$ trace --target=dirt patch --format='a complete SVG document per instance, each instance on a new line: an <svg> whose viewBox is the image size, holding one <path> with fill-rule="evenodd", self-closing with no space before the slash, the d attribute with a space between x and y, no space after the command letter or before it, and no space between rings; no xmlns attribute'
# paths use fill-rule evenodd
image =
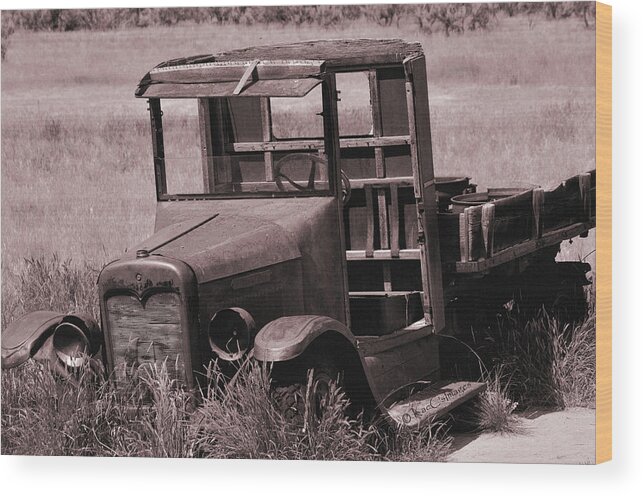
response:
<svg viewBox="0 0 643 496"><path fill-rule="evenodd" d="M483 433L479 434L456 434L453 445L454 450L448 458L449 462L529 463L595 464L595 409L575 408L563 411L532 410L520 415L519 432L514 434Z"/></svg>

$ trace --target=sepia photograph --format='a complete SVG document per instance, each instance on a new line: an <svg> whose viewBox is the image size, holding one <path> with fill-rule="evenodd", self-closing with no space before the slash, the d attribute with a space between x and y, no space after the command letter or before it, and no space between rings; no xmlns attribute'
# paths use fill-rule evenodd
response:
<svg viewBox="0 0 643 496"><path fill-rule="evenodd" d="M1 455L480 463L595 464L611 458L611 449L599 446L597 349L598 263L604 249L597 241L597 210L597 190L611 180L611 160L599 161L611 99L602 108L597 101L611 80L611 7L593 2L503 2L483 3L319 5L2 10L1 113Z"/></svg>

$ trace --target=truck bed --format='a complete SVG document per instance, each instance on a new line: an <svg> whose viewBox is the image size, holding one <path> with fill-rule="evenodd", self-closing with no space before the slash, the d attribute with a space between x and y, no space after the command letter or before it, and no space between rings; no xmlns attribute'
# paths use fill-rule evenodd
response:
<svg viewBox="0 0 643 496"><path fill-rule="evenodd" d="M485 271L493 267L525 256L547 247L586 233L595 226L595 197L596 177L595 170L568 179L552 190L544 192L541 188L530 189L515 195L462 209L457 213L439 213L440 241L442 260L448 270L458 273L468 273Z"/></svg>
<svg viewBox="0 0 643 496"><path fill-rule="evenodd" d="M481 272L536 252L541 249L586 233L595 226L595 202L596 172L595 170L568 178L554 189L546 191L539 188L528 189L514 195L496 199L438 214L440 249L444 272L465 274ZM410 178L389 178L373 181L356 182L352 201L345 213L348 246L347 261L420 260L420 251L417 245L417 228L414 221L415 211ZM382 219L369 197L374 190L383 189L389 193L393 186L395 193L386 195L388 215L390 243L377 228Z"/></svg>

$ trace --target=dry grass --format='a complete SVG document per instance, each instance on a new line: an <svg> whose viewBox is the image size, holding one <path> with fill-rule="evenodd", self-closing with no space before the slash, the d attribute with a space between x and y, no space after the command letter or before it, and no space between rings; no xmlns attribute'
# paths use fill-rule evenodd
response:
<svg viewBox="0 0 643 496"><path fill-rule="evenodd" d="M319 418L313 414L306 414L304 421L288 419L272 401L269 375L255 362L250 362L241 370L232 386L225 389L222 384L215 385L195 410L193 397L170 380L165 367L140 369L135 379L116 388L110 381L96 384L94 376L82 375L78 384L58 380L40 364L30 362L18 368L6 371L2 376L2 454L90 456L193 457L255 459L409 461L442 461L446 459L451 442L444 429L431 426L415 431L386 430L364 425L361 420L347 418L348 401L342 391L332 384L326 406ZM306 411L312 412L312 396L306 394Z"/></svg>
<svg viewBox="0 0 643 496"><path fill-rule="evenodd" d="M81 313L93 316L98 322L98 297L95 283L98 277L98 270L88 264L75 264L70 260L61 260L56 254L51 257L43 257L24 259L18 267L7 268L3 267L2 319L1 324L3 328L14 319L35 310L51 310L55 311Z"/></svg>
<svg viewBox="0 0 643 496"><path fill-rule="evenodd" d="M329 407L319 421L308 416L298 419L287 419L271 401L269 378L258 365L246 365L231 388L224 388L214 380L199 409L194 413L190 397L168 379L165 368L145 370L131 381L116 389L108 382L97 387L92 375L82 375L79 388L72 383L58 381L41 365L32 362L2 373L2 453L174 457L197 456L243 458L332 459L364 459L402 461L444 461L449 453L451 441L444 425L430 425L414 431L376 428L346 416L348 401L341 390L332 389ZM550 404L562 408L593 405L595 390L595 314L590 310L587 320L575 326L565 326L544 314L534 321L523 323L507 318L490 339L495 340L496 359L504 364L501 370L487 374L488 391L479 400L474 410L475 424L479 429L500 432L515 432L518 426L513 415L517 400L521 407ZM95 271L75 269L60 259L34 259L26 262L26 270L3 303L3 317L8 323L27 309L52 307L62 311L97 311L93 287Z"/></svg>
<svg viewBox="0 0 643 496"><path fill-rule="evenodd" d="M389 428L378 433L379 450L385 460L399 462L445 462L451 450L453 439L449 434L447 424L439 422L434 422L411 429L407 428Z"/></svg>
<svg viewBox="0 0 643 496"><path fill-rule="evenodd" d="M312 373L309 378L305 395L306 414L290 420L272 399L269 376L267 371L255 362L247 362L238 374L231 388L217 387L209 393L203 404L195 414L196 421L193 425L196 453L200 456L218 458L250 458L317 460L374 460L377 452L368 444L373 430L364 427L360 419L349 419L346 414L349 403L344 393L331 383L327 404L319 418L313 413L312 384Z"/></svg>
<svg viewBox="0 0 643 496"><path fill-rule="evenodd" d="M483 379L487 384L487 388L485 392L480 395L473 406L473 415L475 424L478 429L485 431L498 432L506 434L520 432L519 420L514 413L518 404L510 399L509 394L509 389L511 378L504 377L502 373L502 367L484 375Z"/></svg>
<svg viewBox="0 0 643 496"><path fill-rule="evenodd" d="M520 316L507 316L499 322L498 328L487 338L495 343L496 360L503 364L503 371L510 380L506 389L512 398L516 399L522 408L548 405L560 408L581 407L595 407L596 360L596 318L595 309L590 298L591 306L587 316L582 322L574 324L564 323L542 311L535 319L525 322L521 321Z"/></svg>

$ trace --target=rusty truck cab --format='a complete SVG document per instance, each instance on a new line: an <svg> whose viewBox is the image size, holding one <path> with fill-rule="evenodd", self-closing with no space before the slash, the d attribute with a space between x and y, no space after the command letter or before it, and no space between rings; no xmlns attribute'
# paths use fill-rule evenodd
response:
<svg viewBox="0 0 643 496"><path fill-rule="evenodd" d="M149 102L157 199L155 233L104 269L99 279L102 324L108 371L131 370L143 364L167 362L172 376L194 387L212 358L229 364L251 355L259 361L272 363L275 382L305 379L307 369L326 369L326 378L341 371L347 390L386 408L403 397L408 385L439 378L440 366L437 334L444 329L444 307L437 216L438 206L432 160L425 62L421 46L396 40L350 40L312 42L238 50L221 54L171 60L152 69L140 82L135 95ZM439 404L443 411L475 394L483 386L467 382L466 387ZM405 423L414 423L439 412L430 408ZM438 395L461 388L460 382L436 389ZM407 407L390 415L398 420L409 416Z"/></svg>
<svg viewBox="0 0 643 496"><path fill-rule="evenodd" d="M132 273L155 258L181 260L193 273L191 315L184 318L198 328L189 331L191 344L182 351L192 356L191 367L194 371L214 357L237 357L252 346L255 359L285 364L327 349L360 372L377 403L387 402L408 383L440 376L436 334L445 327L437 221L436 185L433 170L425 64L421 45L394 40L349 40L313 42L238 50L217 55L171 60L156 67L141 80L135 96L149 101L158 209L154 237L131 250L131 260L107 268L101 278L106 296L114 292L115 273ZM250 329L242 347L236 340L233 350L222 350L230 336L216 333L232 325L216 325L227 311ZM102 300L109 351L111 329L123 324L126 310L109 303L111 296ZM112 367L119 361L114 352L108 362Z"/></svg>

